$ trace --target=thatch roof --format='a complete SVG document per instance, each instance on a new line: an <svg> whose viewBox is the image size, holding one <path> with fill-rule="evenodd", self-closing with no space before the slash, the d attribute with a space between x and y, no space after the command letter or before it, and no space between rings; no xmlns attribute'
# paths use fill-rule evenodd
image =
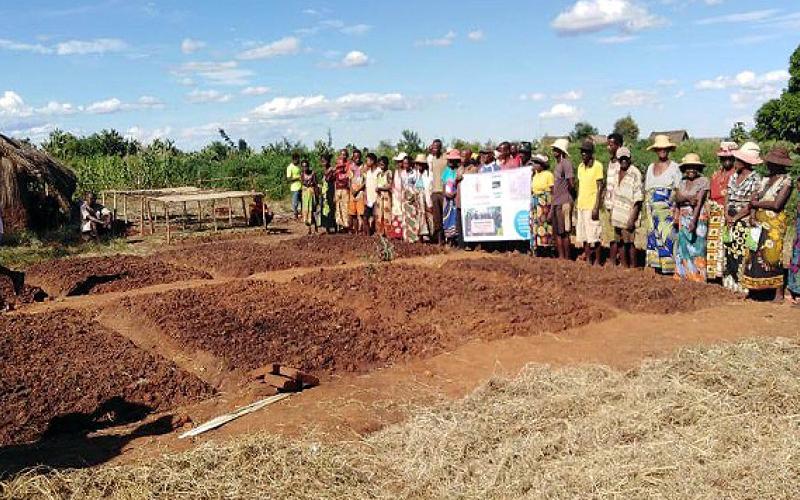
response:
<svg viewBox="0 0 800 500"><path fill-rule="evenodd" d="M667 135L672 143L679 144L690 139L689 133L685 130L681 129L682 130L660 131L652 131L649 137L650 142L652 142L656 135Z"/></svg>
<svg viewBox="0 0 800 500"><path fill-rule="evenodd" d="M70 217L72 206L71 202L77 186L77 179L73 172L45 153L28 144L20 142L0 134L0 207L5 228L9 233L25 229L39 229L53 226Z"/></svg>

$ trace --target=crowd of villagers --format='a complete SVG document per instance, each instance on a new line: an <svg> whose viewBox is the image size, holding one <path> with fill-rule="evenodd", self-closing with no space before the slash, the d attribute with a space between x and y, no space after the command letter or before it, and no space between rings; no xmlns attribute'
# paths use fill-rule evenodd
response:
<svg viewBox="0 0 800 500"><path fill-rule="evenodd" d="M666 135L657 135L648 149L658 156L641 174L619 134L608 135L607 146L612 159L606 167L595 159L595 144L588 140L580 145L580 161L576 169L568 153L569 141L558 138L547 153L533 154L531 143L501 143L499 147L481 150L476 157L471 150L444 150L442 140L434 140L426 153L412 157L402 152L393 158L343 148L335 159L328 153L320 158L324 173L320 179L307 160L296 155L287 169L295 215L304 221L309 230L381 235L389 239L457 246L468 251L474 248L464 241L459 186L465 175L532 166L529 251L533 256L569 259L573 256L572 235L581 251L577 258L592 265L637 266L636 232L646 233L645 266L675 279L699 282L716 281L735 292L774 291L775 300L800 304L800 212L796 220L796 237L788 270L783 264L784 244L788 228L787 203L795 185L787 172L792 163L788 150L776 146L764 158L757 143L722 142L717 154L720 168L710 178L702 174L706 166L695 152L685 155L678 164L670 157L676 147ZM765 163L768 174L762 177L754 168ZM601 251L601 244L608 247L607 257Z"/></svg>

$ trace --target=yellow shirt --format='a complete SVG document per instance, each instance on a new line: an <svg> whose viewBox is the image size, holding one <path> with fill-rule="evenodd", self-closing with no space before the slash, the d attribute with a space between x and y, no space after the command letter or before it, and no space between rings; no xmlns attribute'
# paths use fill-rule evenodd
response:
<svg viewBox="0 0 800 500"><path fill-rule="evenodd" d="M553 173L547 169L534 174L532 182L532 194L541 194L549 192L554 185L555 178Z"/></svg>
<svg viewBox="0 0 800 500"><path fill-rule="evenodd" d="M595 160L592 166L588 167L581 163L578 167L577 171L578 187L578 195L575 207L579 210L590 210L594 209L596 202L598 190L598 186L597 181L602 181L604 178L603 167L600 162Z"/></svg>

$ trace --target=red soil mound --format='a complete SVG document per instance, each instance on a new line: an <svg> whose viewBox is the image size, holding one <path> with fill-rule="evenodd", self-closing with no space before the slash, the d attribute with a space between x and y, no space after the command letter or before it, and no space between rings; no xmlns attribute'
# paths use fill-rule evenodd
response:
<svg viewBox="0 0 800 500"><path fill-rule="evenodd" d="M0 265L0 313L9 308L14 308L20 304L27 304L42 301L47 298L47 294L39 288L28 285L24 283L24 273L13 271Z"/></svg>
<svg viewBox="0 0 800 500"><path fill-rule="evenodd" d="M326 266L355 261L380 261L379 252L380 240L376 238L350 235L321 235L319 236L307 236L270 244L247 241L222 241L186 247L165 252L158 255L163 260L203 269L210 269L218 275L230 277L246 277L257 273L303 267ZM395 258L402 258L438 254L445 251L441 247L392 241Z"/></svg>
<svg viewBox="0 0 800 500"><path fill-rule="evenodd" d="M317 272L284 284L254 282L205 287L124 299L120 302L132 315L152 321L164 333L192 348L207 351L229 362L231 369L251 369L272 362L280 362L313 372L364 371L391 362L433 355L471 338L490 338L558 331L610 316L602 309L572 296L557 286L530 289L508 277L397 264Z"/></svg>
<svg viewBox="0 0 800 500"><path fill-rule="evenodd" d="M27 278L30 283L39 286L52 296L66 296L96 294L124 291L160 284L193 279L211 279L210 275L202 271L163 262L157 259L126 255L117 256L62 259L36 264L28 270Z"/></svg>
<svg viewBox="0 0 800 500"><path fill-rule="evenodd" d="M737 300L736 296L718 286L676 281L673 277L659 276L647 271L615 268L598 268L575 262L565 262L553 259L537 259L519 255L514 255L499 259L481 259L454 263L456 269L507 276L519 281L523 280L528 288L536 288L558 282L573 295L588 301L606 304L611 307L630 312L667 313L694 311L712 305Z"/></svg>
<svg viewBox="0 0 800 500"><path fill-rule="evenodd" d="M163 410L213 395L213 389L195 377L182 371L169 362L141 350L128 340L103 328L77 312L60 312L38 315L20 315L0 317L0 402L0 445L16 444L36 440L44 434L55 418L76 412L91 413L111 398L120 397L131 403L138 403L157 410Z"/></svg>

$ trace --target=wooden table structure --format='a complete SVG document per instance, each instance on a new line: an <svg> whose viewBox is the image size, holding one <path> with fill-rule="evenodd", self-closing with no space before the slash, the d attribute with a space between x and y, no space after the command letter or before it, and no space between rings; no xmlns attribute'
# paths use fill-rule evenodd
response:
<svg viewBox="0 0 800 500"><path fill-rule="evenodd" d="M123 219L126 224L130 222L129 200L135 203L138 200L140 207L140 220L142 220L145 208L145 198L172 195L191 194L203 192L200 188L192 186L185 186L181 187L144 190L105 190L100 192L102 205L107 207L107 200L111 198L112 208L115 218ZM142 235L144 225L142 221Z"/></svg>
<svg viewBox="0 0 800 500"><path fill-rule="evenodd" d="M214 231L218 231L217 202L227 202L229 226L233 226L234 200L240 200L245 222L249 220L246 198L264 197L263 193L255 191L220 191L218 192L201 192L142 197L146 206L141 215L142 233L144 233L144 210L148 215L151 235L155 233L155 219L152 208L152 204L160 204L163 210L167 244L171 244L171 207L179 204L182 208L183 219L185 228L189 204L197 206L197 220L202 222L203 210L202 203L210 203ZM262 202L262 218L265 230L267 227L266 204Z"/></svg>

